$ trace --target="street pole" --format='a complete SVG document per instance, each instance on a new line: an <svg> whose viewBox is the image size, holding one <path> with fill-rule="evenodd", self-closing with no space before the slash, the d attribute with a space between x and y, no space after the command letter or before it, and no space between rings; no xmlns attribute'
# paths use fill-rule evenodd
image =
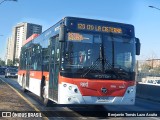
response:
<svg viewBox="0 0 160 120"><path fill-rule="evenodd" d="M1 4L6 1L15 1L16 2L18 0L4 0L0 2L0 4Z"/></svg>
<svg viewBox="0 0 160 120"><path fill-rule="evenodd" d="M153 70L154 64L154 59L152 57L152 61L151 66ZM159 10L160 10L160 8L158 8L154 6L149 6L147 7L153 8Z"/></svg>
<svg viewBox="0 0 160 120"><path fill-rule="evenodd" d="M159 10L160 10L160 8L154 7L156 6L149 6L147 7L153 8Z"/></svg>

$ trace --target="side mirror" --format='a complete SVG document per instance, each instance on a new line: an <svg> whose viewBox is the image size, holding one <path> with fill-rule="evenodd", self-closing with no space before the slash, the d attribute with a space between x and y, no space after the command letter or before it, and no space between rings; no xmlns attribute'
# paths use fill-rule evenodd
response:
<svg viewBox="0 0 160 120"><path fill-rule="evenodd" d="M65 40L65 33L66 29L65 31L65 25L61 25L60 27L59 38L59 42L64 42Z"/></svg>
<svg viewBox="0 0 160 120"><path fill-rule="evenodd" d="M140 50L141 44L139 39L138 38L134 38L136 39L136 55L140 55Z"/></svg>

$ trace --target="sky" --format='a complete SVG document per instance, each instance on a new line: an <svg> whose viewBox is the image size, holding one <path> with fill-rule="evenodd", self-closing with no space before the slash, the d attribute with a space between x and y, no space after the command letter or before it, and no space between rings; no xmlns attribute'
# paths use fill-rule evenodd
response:
<svg viewBox="0 0 160 120"><path fill-rule="evenodd" d="M42 25L43 31L50 27L60 20L66 16L78 17L96 19L117 22L130 24L134 25L135 29L135 36L140 39L141 43L141 55L136 58L140 60L153 59L160 59L160 10L148 7L149 6L154 6L160 9L160 0L18 0L17 2L13 1L6 1L0 4L0 58L4 60L5 58L7 43L7 38L11 35L13 27L17 25L17 23L26 22L38 24ZM0 0L0 2L2 1L4 0Z"/></svg>

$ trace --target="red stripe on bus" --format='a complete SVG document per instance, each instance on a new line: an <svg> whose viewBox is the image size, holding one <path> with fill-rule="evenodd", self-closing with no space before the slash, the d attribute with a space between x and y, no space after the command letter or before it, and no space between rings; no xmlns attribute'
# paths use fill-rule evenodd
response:
<svg viewBox="0 0 160 120"><path fill-rule="evenodd" d="M63 82L69 83L77 85L83 97L84 96L115 96L120 97L124 96L125 93L127 88L130 86L131 86L135 85L135 81L131 81L115 80L97 80L91 79L93 80L87 79L70 78L64 78L66 77L59 76L59 83L61 84ZM105 93L102 92L102 88L106 88L107 90L107 92Z"/></svg>
<svg viewBox="0 0 160 120"><path fill-rule="evenodd" d="M42 71L30 71L30 78L33 78L41 80L42 76ZM23 75L24 73L25 77L27 72L26 70L19 70L18 73L18 75ZM44 80L49 80L49 72L43 72L43 76L44 75L46 79Z"/></svg>

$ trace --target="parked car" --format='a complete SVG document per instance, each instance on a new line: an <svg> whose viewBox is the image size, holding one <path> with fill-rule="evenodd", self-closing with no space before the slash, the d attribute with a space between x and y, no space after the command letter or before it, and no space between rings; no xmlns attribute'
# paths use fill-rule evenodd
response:
<svg viewBox="0 0 160 120"><path fill-rule="evenodd" d="M12 77L13 77L17 78L18 76L18 69L14 68L7 68L5 71L5 78Z"/></svg>
<svg viewBox="0 0 160 120"><path fill-rule="evenodd" d="M0 75L5 75L5 69L7 68L0 67Z"/></svg>
<svg viewBox="0 0 160 120"><path fill-rule="evenodd" d="M154 82L154 80L147 80L146 83L148 83L153 84Z"/></svg>
<svg viewBox="0 0 160 120"><path fill-rule="evenodd" d="M155 83L153 84L160 84L160 80L155 80Z"/></svg>
<svg viewBox="0 0 160 120"><path fill-rule="evenodd" d="M160 86L160 80L147 80L146 83L153 84L154 85L155 84L159 84Z"/></svg>

